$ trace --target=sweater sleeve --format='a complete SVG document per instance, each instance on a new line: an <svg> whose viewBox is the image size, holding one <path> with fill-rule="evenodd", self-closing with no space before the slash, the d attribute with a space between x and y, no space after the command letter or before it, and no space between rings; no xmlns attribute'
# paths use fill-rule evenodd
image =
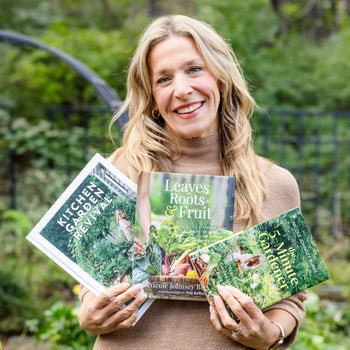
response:
<svg viewBox="0 0 350 350"><path fill-rule="evenodd" d="M262 208L263 220L267 220L296 207L300 207L300 195L297 182L293 175L287 170L275 164L269 165L266 162L262 167L266 177L268 192L267 199L263 203Z"/></svg>
<svg viewBox="0 0 350 350"><path fill-rule="evenodd" d="M265 167L265 171L268 188L268 198L263 204L263 214L267 219L271 218L296 207L300 207L300 197L298 185L295 178L289 171L274 164L269 167ZM290 313L295 318L297 325L293 331L285 340L284 344L280 346L280 349L286 349L292 345L296 337L300 324L304 318L306 311L303 303L307 298L307 290L305 290L273 305L263 310L265 312L274 309L282 309Z"/></svg>
<svg viewBox="0 0 350 350"><path fill-rule="evenodd" d="M303 303L307 298L307 290L305 290L288 298L277 303L263 310L263 313L273 309L282 309L290 313L295 318L296 322L296 326L290 335L286 338L284 342L278 349L284 349L288 348L292 345L295 340L299 327L300 323L301 323L305 316L306 311Z"/></svg>

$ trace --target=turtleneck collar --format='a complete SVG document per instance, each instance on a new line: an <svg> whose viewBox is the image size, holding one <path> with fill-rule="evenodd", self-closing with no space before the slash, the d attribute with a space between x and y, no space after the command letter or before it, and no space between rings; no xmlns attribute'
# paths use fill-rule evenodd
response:
<svg viewBox="0 0 350 350"><path fill-rule="evenodd" d="M222 175L222 170L220 160L220 146L219 133L216 133L202 138L186 139L177 136L175 140L179 147L179 155L172 163L172 172L177 173L186 173L210 175Z"/></svg>

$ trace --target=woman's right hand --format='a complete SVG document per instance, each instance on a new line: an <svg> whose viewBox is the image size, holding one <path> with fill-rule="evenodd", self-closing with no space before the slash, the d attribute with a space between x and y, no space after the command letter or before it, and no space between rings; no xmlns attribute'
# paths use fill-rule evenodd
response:
<svg viewBox="0 0 350 350"><path fill-rule="evenodd" d="M106 289L97 296L89 292L85 293L78 315L79 322L82 328L88 333L94 335L105 334L113 332L119 329L131 327L136 320L138 315L138 309L147 298L145 294L136 295L141 291L141 285L135 285L131 287L128 283L123 283ZM124 304L132 298L136 298L132 302L127 305Z"/></svg>
<svg viewBox="0 0 350 350"><path fill-rule="evenodd" d="M134 252L138 253L139 254L143 254L143 247L142 243L139 239L135 237L134 240Z"/></svg>

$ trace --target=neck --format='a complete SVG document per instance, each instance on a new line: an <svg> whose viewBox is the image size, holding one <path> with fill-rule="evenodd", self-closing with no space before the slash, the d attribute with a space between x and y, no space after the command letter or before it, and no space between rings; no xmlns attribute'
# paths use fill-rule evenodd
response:
<svg viewBox="0 0 350 350"><path fill-rule="evenodd" d="M179 173L205 174L210 175L222 175L222 169L221 165L219 133L217 133L201 138L185 139L180 137L176 137L175 142L179 147L179 155L172 163L172 172Z"/></svg>

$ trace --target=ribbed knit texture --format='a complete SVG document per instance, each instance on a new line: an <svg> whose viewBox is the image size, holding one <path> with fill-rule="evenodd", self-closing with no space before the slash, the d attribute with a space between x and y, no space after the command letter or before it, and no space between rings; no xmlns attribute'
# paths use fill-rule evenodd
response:
<svg viewBox="0 0 350 350"><path fill-rule="evenodd" d="M134 327L98 337L95 345L94 350L139 350L154 350L158 349L171 350L192 350L245 349L247 348L218 333L210 322L209 315L209 307L208 302L164 300L156 300L146 312ZM188 173L218 175L223 175L220 164L219 143L218 133L205 138L189 140L181 140L181 156L173 162L173 173ZM266 219L273 217L283 212L300 205L298 186L293 176L288 171L259 158L260 166L266 176L269 192L268 198L263 204L263 214ZM293 314L299 325L305 314L305 310L302 303L308 293L303 292L269 308L281 308ZM279 349L283 349L291 345L294 340L296 333L296 329ZM238 232L246 228L247 222L234 222L234 231ZM125 166L120 158L114 165L125 172Z"/></svg>

